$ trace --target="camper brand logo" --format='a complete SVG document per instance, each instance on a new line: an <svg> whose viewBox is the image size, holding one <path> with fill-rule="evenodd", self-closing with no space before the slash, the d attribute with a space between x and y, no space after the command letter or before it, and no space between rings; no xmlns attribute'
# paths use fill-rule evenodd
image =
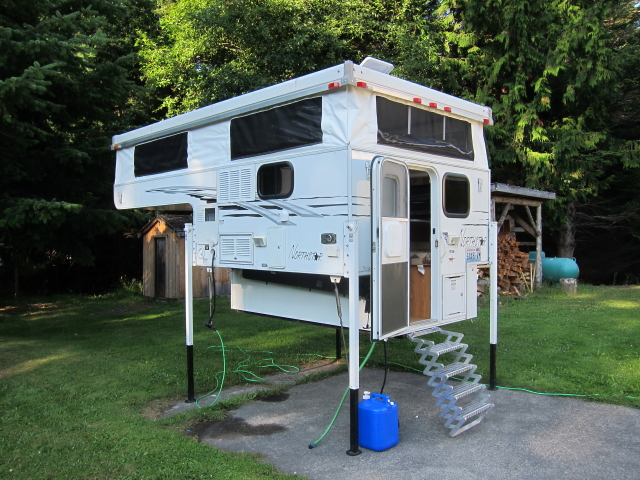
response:
<svg viewBox="0 0 640 480"><path fill-rule="evenodd" d="M298 245L293 245L292 249L291 249L289 258L295 260L319 261L323 258L323 253L314 252L298 251L297 249Z"/></svg>
<svg viewBox="0 0 640 480"><path fill-rule="evenodd" d="M481 247L487 243L487 236L465 236L466 229L462 229L460 233L461 241L461 247Z"/></svg>

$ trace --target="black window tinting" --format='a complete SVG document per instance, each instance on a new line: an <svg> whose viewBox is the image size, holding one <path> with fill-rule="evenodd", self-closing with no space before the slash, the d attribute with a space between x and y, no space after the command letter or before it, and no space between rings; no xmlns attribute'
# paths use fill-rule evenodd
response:
<svg viewBox="0 0 640 480"><path fill-rule="evenodd" d="M467 217L470 209L470 190L469 181L467 177L463 175L446 174L443 181L443 207L445 215L449 217Z"/></svg>
<svg viewBox="0 0 640 480"><path fill-rule="evenodd" d="M437 113L403 104L391 101L383 97L376 97L378 132L378 144L386 144L407 149L469 160L474 160L474 155L471 136L471 123L441 115Z"/></svg>
<svg viewBox="0 0 640 480"><path fill-rule="evenodd" d="M263 165L259 168L257 176L258 192L259 197L263 199L268 199L287 198L293 193L293 166L288 162L281 162L279 163L267 164Z"/></svg>
<svg viewBox="0 0 640 480"><path fill-rule="evenodd" d="M163 138L139 145L134 148L134 175L138 177L188 168L187 157L187 146L188 134L185 132L179 134Z"/></svg>
<svg viewBox="0 0 640 480"><path fill-rule="evenodd" d="M233 119L230 126L231 146L231 156L232 160L274 152L322 142L322 98L318 97L300 101L272 109Z"/></svg>

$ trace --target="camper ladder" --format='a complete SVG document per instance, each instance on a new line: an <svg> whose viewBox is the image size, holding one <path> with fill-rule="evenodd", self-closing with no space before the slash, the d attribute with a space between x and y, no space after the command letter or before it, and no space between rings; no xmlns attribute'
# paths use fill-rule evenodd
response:
<svg viewBox="0 0 640 480"><path fill-rule="evenodd" d="M434 388L432 395L438 398L437 405L441 410L441 417L446 418L445 427L451 429L449 436L453 437L476 425L481 422L487 412L495 406L489 402L490 397L486 392L486 387L479 383L481 376L475 373L477 366L470 363L472 356L466 352L468 345L461 342L463 334L443 330L437 327L409 334L409 340L418 344L414 350L417 354L421 355L419 362L426 367L423 373L429 377L428 385ZM447 335L444 342L437 344L432 341L416 337L432 333L441 333ZM446 354L453 356L453 360L446 365L439 362L439 357ZM456 381L451 379L457 377Z"/></svg>

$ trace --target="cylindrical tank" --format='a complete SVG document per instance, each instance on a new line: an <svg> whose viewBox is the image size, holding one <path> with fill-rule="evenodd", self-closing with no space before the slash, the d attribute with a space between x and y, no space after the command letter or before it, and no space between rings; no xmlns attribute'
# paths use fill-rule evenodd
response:
<svg viewBox="0 0 640 480"><path fill-rule="evenodd" d="M544 252L542 252L542 272L543 280L548 280L556 283L560 281L561 278L578 278L579 272L579 268L574 258L550 257L551 258L546 257ZM536 252L530 252L529 255L530 259L535 260L536 256Z"/></svg>

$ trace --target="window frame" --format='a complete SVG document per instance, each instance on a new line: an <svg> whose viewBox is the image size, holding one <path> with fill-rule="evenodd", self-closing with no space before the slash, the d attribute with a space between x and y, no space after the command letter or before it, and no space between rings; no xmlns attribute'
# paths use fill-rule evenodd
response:
<svg viewBox="0 0 640 480"><path fill-rule="evenodd" d="M442 185L442 206L443 212L446 217L453 218L466 218L469 216L471 209L471 183L468 176L463 174L455 173L447 173L443 176ZM464 179L467 184L467 206L466 213L459 213L449 212L447 209L447 180L451 178Z"/></svg>
<svg viewBox="0 0 640 480"><path fill-rule="evenodd" d="M292 195L294 188L294 178L295 180L294 168L291 162L287 161L278 161L280 162L265 163L261 165L258 169L256 176L256 189L258 197L263 200L280 199L288 198ZM266 168L277 168L284 165L288 166L290 170L291 174L291 185L289 191L285 194L268 194L266 195L261 192L261 171Z"/></svg>

